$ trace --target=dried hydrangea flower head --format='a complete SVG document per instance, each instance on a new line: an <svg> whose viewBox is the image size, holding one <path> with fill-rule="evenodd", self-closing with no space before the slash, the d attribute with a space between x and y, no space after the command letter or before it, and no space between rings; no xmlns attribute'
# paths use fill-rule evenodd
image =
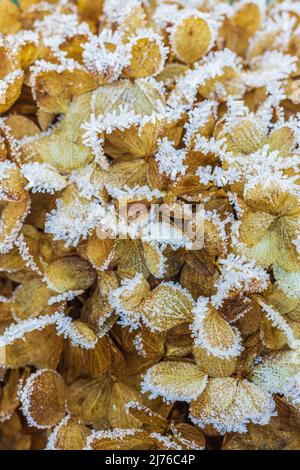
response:
<svg viewBox="0 0 300 470"><path fill-rule="evenodd" d="M299 448L300 358L300 194L299 190L300 142L300 10L298 1L228 0L78 0L20 1L0 0L0 449L114 450L289 449Z"/></svg>

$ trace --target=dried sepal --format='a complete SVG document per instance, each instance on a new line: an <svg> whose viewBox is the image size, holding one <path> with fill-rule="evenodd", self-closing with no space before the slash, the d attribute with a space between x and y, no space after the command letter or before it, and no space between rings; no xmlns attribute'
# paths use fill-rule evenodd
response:
<svg viewBox="0 0 300 470"><path fill-rule="evenodd" d="M104 376L96 379L92 379L82 378L77 380L70 385L67 395L67 406L72 416L83 424L90 425L97 427L108 426L108 419L107 415L109 410L109 405L112 386L111 379Z"/></svg>
<svg viewBox="0 0 300 470"><path fill-rule="evenodd" d="M0 91L0 113L4 113L7 112L20 96L23 82L24 78L24 72L20 67L16 56L6 44L2 40L0 44L0 55L2 66L1 68L0 79L1 86ZM6 4L5 2L4 8L7 8ZM12 6L10 3L8 9ZM13 9L15 6L13 4Z"/></svg>
<svg viewBox="0 0 300 470"><path fill-rule="evenodd" d="M299 424L299 419L293 408L287 404L284 400L277 397L276 400L276 408L277 416L271 418L270 422L266 426L261 426L257 424L248 424L248 432L243 434L235 433L226 435L223 444L222 449L227 450L236 450L240 449L247 450L277 450L284 449L286 450L293 449L293 446L298 445Z"/></svg>
<svg viewBox="0 0 300 470"><path fill-rule="evenodd" d="M204 450L206 446L205 438L203 434L198 427L185 423L180 423L178 424L173 424L171 427L174 438L181 445L183 449L190 450Z"/></svg>
<svg viewBox="0 0 300 470"><path fill-rule="evenodd" d="M27 376L29 371L26 369L23 373L16 370L12 370L5 375L0 401L0 422L5 422L10 419L14 412L20 404L18 396L18 387L20 380L24 380ZM0 352L0 359L2 356ZM3 356L4 360L5 358L4 354ZM2 363L4 362L2 359ZM1 364L1 358L0 361Z"/></svg>
<svg viewBox="0 0 300 470"><path fill-rule="evenodd" d="M118 288L119 284L116 274L110 271L102 271L98 273L98 281L93 293L86 303L85 303L81 312L81 318L97 330L98 336L103 337L110 329L114 324L118 317L110 303L110 296L113 291Z"/></svg>
<svg viewBox="0 0 300 470"><path fill-rule="evenodd" d="M168 427L168 421L157 412L149 408L138 401L132 401L127 403L126 408L127 413L128 413L137 419L143 424L143 428L149 430L153 432L161 432L165 431Z"/></svg>
<svg viewBox="0 0 300 470"><path fill-rule="evenodd" d="M299 351L297 350L293 351L289 350L287 351L274 352L263 356L257 362L253 364L249 372L249 376L251 380L264 390L271 393L283 393L284 389L290 378L296 376L299 372L300 362Z"/></svg>
<svg viewBox="0 0 300 470"><path fill-rule="evenodd" d="M214 39L214 29L212 26L212 22L208 15L202 13L196 10L186 11L183 10L183 13L181 14L172 28L170 38L172 49L178 59L186 63L192 63L200 59L204 55L205 55L212 46ZM192 40L193 47L191 47L191 42Z"/></svg>
<svg viewBox="0 0 300 470"><path fill-rule="evenodd" d="M112 431L102 431L94 432L88 437L85 449L93 450L148 450L155 449L155 442L153 438L151 438L147 432L137 429L121 429L117 428Z"/></svg>
<svg viewBox="0 0 300 470"><path fill-rule="evenodd" d="M199 298L196 306L194 310L195 318L192 328L195 339L195 346L205 350L207 353L220 358L225 359L237 357L240 353L242 349L241 342L241 338L238 330L223 319L216 309L209 305L207 299L203 298Z"/></svg>
<svg viewBox="0 0 300 470"><path fill-rule="evenodd" d="M120 287L112 292L110 302L113 307L121 316L124 325L128 324L135 327L139 322L141 313L140 312L142 302L150 294L150 287L143 274L140 273L135 275L132 279L124 279L122 282Z"/></svg>
<svg viewBox="0 0 300 470"><path fill-rule="evenodd" d="M111 260L112 260L114 254L115 240L105 239L99 239L96 233L89 237L87 245L87 255L90 262L95 269L102 271L108 268Z"/></svg>
<svg viewBox="0 0 300 470"><path fill-rule="evenodd" d="M22 411L27 420L28 425L42 429L49 428L55 425L61 421L65 414L65 386L62 377L55 371L41 369L37 372L31 375L26 381L24 385L20 385L20 398Z"/></svg>
<svg viewBox="0 0 300 470"><path fill-rule="evenodd" d="M195 346L193 349L194 358L200 369L210 377L227 377L232 375L235 371L237 364L237 357L221 358L208 352L205 348Z"/></svg>
<svg viewBox="0 0 300 470"><path fill-rule="evenodd" d="M168 49L163 46L162 38L153 31L149 29L147 30L142 30L137 32L137 35L131 38L127 46L129 50L130 58L130 63L123 71L124 75L130 78L140 78L159 74L162 70L167 56Z"/></svg>
<svg viewBox="0 0 300 470"><path fill-rule="evenodd" d="M97 82L93 76L88 71L81 67L79 63L71 63L70 66L66 65L57 65L50 62L43 61L38 65L33 67L31 77L31 86L41 109L46 111L55 113L66 112L68 105L73 98L80 95L85 92L89 92L97 87Z"/></svg>
<svg viewBox="0 0 300 470"><path fill-rule="evenodd" d="M236 25L240 28L246 31L249 36L253 35L254 33L259 27L261 23L262 19L264 13L262 8L260 8L261 2L253 1L254 2L249 1L245 2L241 2L241 4L236 6L236 12L233 19Z"/></svg>
<svg viewBox="0 0 300 470"><path fill-rule="evenodd" d="M0 32L3 34L8 34L15 33L19 30L21 26L20 19L21 13L19 7L13 3L8 0L1 0L0 7L0 15L1 19L0 24Z"/></svg>
<svg viewBox="0 0 300 470"><path fill-rule="evenodd" d="M48 439L46 450L82 450L85 445L87 436L89 435L89 429L83 425L76 422L70 416L66 416L53 430Z"/></svg>
<svg viewBox="0 0 300 470"><path fill-rule="evenodd" d="M229 432L238 432L242 433L247 432L247 424L252 422L263 425L268 423L274 412L275 405L270 395L266 394L255 385L245 380L238 380L234 378L214 378L209 381L207 387L197 400L192 402L190 406L190 416L193 422L203 428L205 425L211 425L222 434Z"/></svg>
<svg viewBox="0 0 300 470"><path fill-rule="evenodd" d="M150 368L144 376L142 386L142 391L145 393L150 392L150 398L156 398L157 396L161 396L167 401L185 401L189 402L196 399L203 391L205 389L207 381L207 377L198 366L190 362L172 361L166 361Z"/></svg>
<svg viewBox="0 0 300 470"><path fill-rule="evenodd" d="M129 386L121 382L116 382L113 386L111 391L110 398L108 413L107 417L111 427L114 428L121 428L119 427L128 428L142 428L142 423L139 418L132 415L128 413L126 408L128 403L135 401L143 401L143 398L140 392Z"/></svg>
<svg viewBox="0 0 300 470"><path fill-rule="evenodd" d="M91 336L93 347L88 349L80 347L72 342L72 339L67 339L64 345L64 353L61 368L61 372L66 382L67 383L71 383L80 376L87 376L93 378L103 376L108 373L112 365L112 354L110 341L106 336L97 340L96 344L93 343L97 338L94 332L85 325L85 329Z"/></svg>
<svg viewBox="0 0 300 470"><path fill-rule="evenodd" d="M47 287L42 281L41 279L33 277L24 282L16 291L14 295L14 299L12 307L14 317L19 320L23 320L28 318L32 318L38 316L42 313L49 314L51 308L48 304L51 295L51 291Z"/></svg>
<svg viewBox="0 0 300 470"><path fill-rule="evenodd" d="M9 335L10 343L6 347L6 365L9 367L23 367L30 365L40 368L48 368L55 369L58 364L62 350L63 344L63 338L57 335L56 329L54 325L45 323L45 326L42 322L36 330L36 326L27 325L29 331L24 333L22 331L22 325L20 328L20 334L14 339L15 334ZM28 321L33 321L33 318ZM19 329L17 324L17 330Z"/></svg>
<svg viewBox="0 0 300 470"><path fill-rule="evenodd" d="M149 297L145 300L140 309L143 320L150 329L154 331L163 331L174 327L182 323L187 323L191 322L192 318L193 300L189 293L179 285L174 283L166 282L167 283L162 283L150 293Z"/></svg>
<svg viewBox="0 0 300 470"><path fill-rule="evenodd" d="M45 271L45 277L47 285L53 290L59 293L62 293L70 291L83 291L92 285L95 278L95 274L88 262L79 257L73 256L61 258L48 265Z"/></svg>

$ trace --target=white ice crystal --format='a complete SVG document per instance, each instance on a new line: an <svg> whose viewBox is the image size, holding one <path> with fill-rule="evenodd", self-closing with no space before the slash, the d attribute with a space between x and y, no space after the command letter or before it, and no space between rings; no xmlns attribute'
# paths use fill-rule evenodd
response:
<svg viewBox="0 0 300 470"><path fill-rule="evenodd" d="M21 172L28 182L24 188L30 190L34 193L37 192L42 193L46 192L52 194L65 188L67 184L66 178L64 176L60 175L58 171L53 167L50 164L44 163L33 162L33 163L24 164L22 167Z"/></svg>
<svg viewBox="0 0 300 470"><path fill-rule="evenodd" d="M293 72L296 70L296 57L276 51L267 51L262 55L252 60L252 69L243 72L243 78L246 85L250 87L262 87L268 85L268 83L285 79Z"/></svg>
<svg viewBox="0 0 300 470"><path fill-rule="evenodd" d="M27 245L23 234L20 234L15 241L15 245L16 245L23 260L27 268L31 269L31 270L36 272L36 273L41 275L41 272L35 261L33 256L30 253L29 248Z"/></svg>
<svg viewBox="0 0 300 470"><path fill-rule="evenodd" d="M159 171L164 174L170 177L174 182L179 175L185 175L187 168L184 162L186 155L185 150L181 149L176 149L173 142L164 137L163 139L158 142L158 150L155 155L155 159L158 165Z"/></svg>
<svg viewBox="0 0 300 470"><path fill-rule="evenodd" d="M108 29L103 29L99 35L91 35L88 41L83 44L83 61L86 68L92 72L108 78L109 83L118 79L121 73L122 69L129 65L130 59L130 50L129 45L122 42L122 33L117 31L113 33ZM108 45L114 46L109 48Z"/></svg>
<svg viewBox="0 0 300 470"><path fill-rule="evenodd" d="M68 424L71 418L70 415L68 415L64 417L62 421L55 426L52 431L48 438L47 444L45 450L57 450L56 447L56 441L58 437L60 431L64 426Z"/></svg>
<svg viewBox="0 0 300 470"><path fill-rule="evenodd" d="M211 299L212 304L217 308L222 306L223 301L227 299L232 291L238 291L242 294L263 292L267 288L269 280L269 275L264 269L256 265L255 261L249 261L244 257L237 256L231 253L226 259L219 260L221 271L220 276L216 282L215 285L217 292Z"/></svg>
<svg viewBox="0 0 300 470"><path fill-rule="evenodd" d="M71 205L65 205L61 199L56 200L56 208L47 215L45 226L45 232L53 235L54 240L64 240L67 246L77 246L81 238L85 239L95 227L97 227L103 220L105 210L97 200L88 201L84 204L82 200L76 198Z"/></svg>

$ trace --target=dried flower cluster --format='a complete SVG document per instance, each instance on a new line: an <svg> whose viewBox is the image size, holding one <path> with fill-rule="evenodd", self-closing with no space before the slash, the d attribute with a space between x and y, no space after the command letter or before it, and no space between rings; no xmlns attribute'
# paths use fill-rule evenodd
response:
<svg viewBox="0 0 300 470"><path fill-rule="evenodd" d="M0 449L296 449L300 449L300 174L300 2L296 0L238 0L234 2L223 0L19 0L18 6L9 0L0 1ZM127 239L115 217L122 200L132 204L165 204L171 210L174 204L203 204L204 246L194 251L186 238L177 243L148 239L140 228L140 220L133 219ZM99 237L99 230L109 230L115 237Z"/></svg>

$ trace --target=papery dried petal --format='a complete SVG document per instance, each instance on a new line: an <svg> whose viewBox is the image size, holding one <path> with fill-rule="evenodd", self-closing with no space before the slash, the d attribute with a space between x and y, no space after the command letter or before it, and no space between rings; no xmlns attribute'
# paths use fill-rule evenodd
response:
<svg viewBox="0 0 300 470"><path fill-rule="evenodd" d="M40 429L51 427L61 421L65 414L65 386L62 378L56 371L44 370L42 369L30 376L20 391L21 409L26 418L29 425Z"/></svg>
<svg viewBox="0 0 300 470"><path fill-rule="evenodd" d="M188 362L177 362L169 361L167 362L163 362L149 369L143 378L142 389L143 393L150 392L150 397L155 398L158 396L162 396L166 401L185 401L189 402L196 399L204 390L207 382L207 376L195 364Z"/></svg>

